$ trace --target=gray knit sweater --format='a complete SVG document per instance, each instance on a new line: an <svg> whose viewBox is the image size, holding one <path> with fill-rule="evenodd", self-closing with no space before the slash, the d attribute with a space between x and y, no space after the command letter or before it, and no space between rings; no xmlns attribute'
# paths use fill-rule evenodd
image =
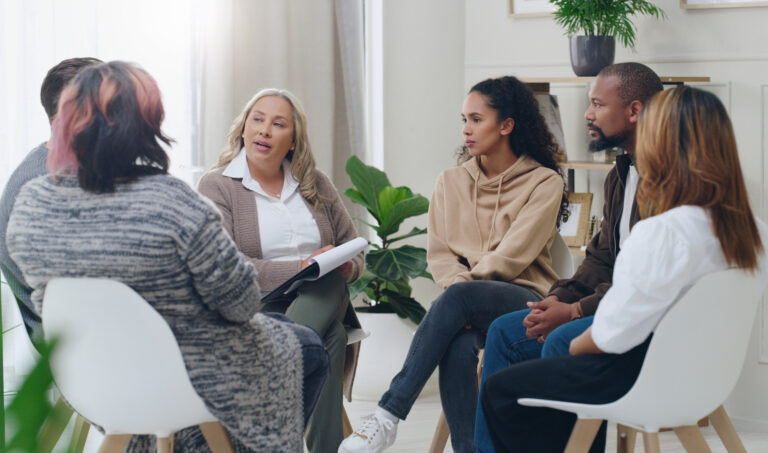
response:
<svg viewBox="0 0 768 453"><path fill-rule="evenodd" d="M218 417L231 434L251 450L261 452L302 452L302 366L300 345L292 331L282 323L257 314L259 307L259 289L254 268L239 252L222 228L219 214L216 209L181 181L166 175L142 177L136 182L119 185L115 193L95 194L80 190L76 177L64 177L55 182L47 175L30 181L20 191L10 217L7 234L8 250L32 289L32 301L40 312L46 283L54 277L90 277L115 279L124 282L138 292L166 319L177 339L193 386L213 414Z"/></svg>

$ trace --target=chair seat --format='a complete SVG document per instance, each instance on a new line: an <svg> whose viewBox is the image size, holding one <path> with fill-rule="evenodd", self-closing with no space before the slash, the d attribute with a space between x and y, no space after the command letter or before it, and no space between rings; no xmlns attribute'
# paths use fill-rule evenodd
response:
<svg viewBox="0 0 768 453"><path fill-rule="evenodd" d="M347 327L346 329L347 339L348 337L347 343L348 345L360 342L366 338L370 336L370 332L365 330L361 328L355 328Z"/></svg>

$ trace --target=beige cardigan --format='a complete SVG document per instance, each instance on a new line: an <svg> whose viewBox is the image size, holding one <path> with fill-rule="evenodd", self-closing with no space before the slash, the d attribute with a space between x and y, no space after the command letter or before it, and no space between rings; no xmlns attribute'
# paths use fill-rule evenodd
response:
<svg viewBox="0 0 768 453"><path fill-rule="evenodd" d="M558 173L541 165L527 156L522 156L502 174L490 179L485 176L474 158L459 166L444 171L438 178L429 209L428 248L428 264L435 280L443 289L456 282L476 280L496 280L513 282L544 296L558 277L553 269L549 250L553 241L563 192L563 181Z"/></svg>
<svg viewBox="0 0 768 453"><path fill-rule="evenodd" d="M242 179L227 177L222 174L226 166L209 171L203 176L198 185L199 192L213 201L221 213L223 226L235 242L238 248L254 265L257 271L257 280L262 290L272 290L281 284L300 270L301 261L275 261L262 259L257 207L253 192L242 186ZM358 235L335 187L328 177L316 169L317 188L322 201L318 207L304 199L319 228L322 246L331 245L337 246L357 237ZM360 342L347 346L344 375L344 394L351 402L351 389L353 384ZM361 276L364 265L364 255L361 251L352 261L354 269L348 281L352 282ZM350 303L343 324L359 328L360 324Z"/></svg>

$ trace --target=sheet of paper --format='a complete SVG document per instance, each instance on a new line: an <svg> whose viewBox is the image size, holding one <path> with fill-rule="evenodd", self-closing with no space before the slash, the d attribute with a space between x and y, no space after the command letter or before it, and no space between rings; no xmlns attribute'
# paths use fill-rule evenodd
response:
<svg viewBox="0 0 768 453"><path fill-rule="evenodd" d="M319 274L317 278L323 276L327 273L348 261L368 246L367 240L361 237L359 237L316 256L310 259L308 263L317 263L319 267Z"/></svg>

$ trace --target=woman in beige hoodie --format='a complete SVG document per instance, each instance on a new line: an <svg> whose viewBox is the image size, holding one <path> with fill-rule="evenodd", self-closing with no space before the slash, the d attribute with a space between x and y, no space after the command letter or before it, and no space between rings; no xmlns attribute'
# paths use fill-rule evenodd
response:
<svg viewBox="0 0 768 453"><path fill-rule="evenodd" d="M441 401L450 430L453 450L457 453L474 452L474 421L478 390L475 372L478 350L484 346L486 329L494 319L503 314L525 308L528 301L539 301L558 277L553 269L549 250L555 235L557 223L567 204L563 180L555 160L557 146L540 113L534 97L525 85L513 76L482 81L471 89L464 103L462 115L465 143L463 164L445 171L438 178L429 211L428 263L435 280L445 291L433 303L415 335L402 370L396 375L375 412L365 418L362 426L341 444L339 453L378 453L393 444L398 421L405 418L430 375L439 365Z"/></svg>

